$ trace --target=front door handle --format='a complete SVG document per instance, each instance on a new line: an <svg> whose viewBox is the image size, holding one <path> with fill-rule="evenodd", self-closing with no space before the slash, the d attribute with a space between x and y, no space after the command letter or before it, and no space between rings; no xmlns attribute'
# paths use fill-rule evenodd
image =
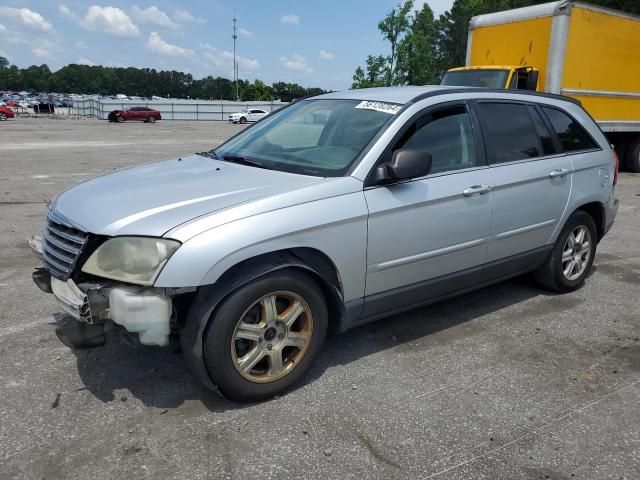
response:
<svg viewBox="0 0 640 480"><path fill-rule="evenodd" d="M557 169L549 173L549 177L551 178L562 177L566 176L569 172L569 170L565 168L560 168L562 169Z"/></svg>
<svg viewBox="0 0 640 480"><path fill-rule="evenodd" d="M466 197L474 196L475 195L479 195L487 193L491 191L491 186L489 185L476 185L467 188L463 191L463 195Z"/></svg>

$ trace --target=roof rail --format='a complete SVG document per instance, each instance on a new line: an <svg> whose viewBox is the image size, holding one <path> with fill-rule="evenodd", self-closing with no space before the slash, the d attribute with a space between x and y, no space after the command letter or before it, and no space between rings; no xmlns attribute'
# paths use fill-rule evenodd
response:
<svg viewBox="0 0 640 480"><path fill-rule="evenodd" d="M449 88L440 90L436 90L423 93L415 97L404 105L407 105L415 103L424 99L446 94L467 93L503 93L522 95L526 95L563 101L582 106L581 102L574 98L562 95L540 92L536 92L524 90L494 89L490 89L478 87L465 87L461 88Z"/></svg>

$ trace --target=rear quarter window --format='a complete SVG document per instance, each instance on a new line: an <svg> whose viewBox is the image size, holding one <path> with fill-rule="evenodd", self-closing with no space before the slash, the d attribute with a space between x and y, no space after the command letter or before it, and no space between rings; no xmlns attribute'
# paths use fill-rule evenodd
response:
<svg viewBox="0 0 640 480"><path fill-rule="evenodd" d="M583 127L575 120L567 114L555 108L543 107L541 108L549 120L558 137L565 152L571 152L596 149L599 149L599 147Z"/></svg>

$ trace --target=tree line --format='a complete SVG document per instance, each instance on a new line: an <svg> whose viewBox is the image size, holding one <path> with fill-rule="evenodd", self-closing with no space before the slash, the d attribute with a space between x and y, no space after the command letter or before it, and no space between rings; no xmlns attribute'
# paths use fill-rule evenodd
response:
<svg viewBox="0 0 640 480"><path fill-rule="evenodd" d="M545 3L550 0L454 0L452 8L437 19L427 2L421 10L414 10L414 0L406 0L390 11L378 25L378 29L389 45L389 53L385 55L369 55L362 66L357 67L353 79L352 88L362 88L395 85L415 85L438 84L443 74L450 68L465 65L468 28L471 18L477 15ZM640 14L640 0L586 0L590 3L635 14Z"/></svg>
<svg viewBox="0 0 640 480"><path fill-rule="evenodd" d="M161 97L236 100L236 92L234 82L226 78L209 76L195 80L191 74L177 71L159 71L147 68L94 66L74 64L67 65L54 72L45 64L21 68L10 64L6 58L0 56L0 90L110 95L121 94L148 97L156 95ZM325 93L321 88L307 88L294 83L276 82L269 86L260 80L253 81L239 80L238 84L239 98L244 101L258 100L263 101L275 100L290 101L297 98Z"/></svg>

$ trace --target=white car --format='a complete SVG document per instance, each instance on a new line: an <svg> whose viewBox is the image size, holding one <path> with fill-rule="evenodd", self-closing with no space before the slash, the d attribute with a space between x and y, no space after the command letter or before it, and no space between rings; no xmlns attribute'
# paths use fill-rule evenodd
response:
<svg viewBox="0 0 640 480"><path fill-rule="evenodd" d="M235 123L239 123L243 124L247 122L252 122L257 121L268 115L268 112L260 109L248 109L243 111L231 114L228 118L229 122Z"/></svg>

